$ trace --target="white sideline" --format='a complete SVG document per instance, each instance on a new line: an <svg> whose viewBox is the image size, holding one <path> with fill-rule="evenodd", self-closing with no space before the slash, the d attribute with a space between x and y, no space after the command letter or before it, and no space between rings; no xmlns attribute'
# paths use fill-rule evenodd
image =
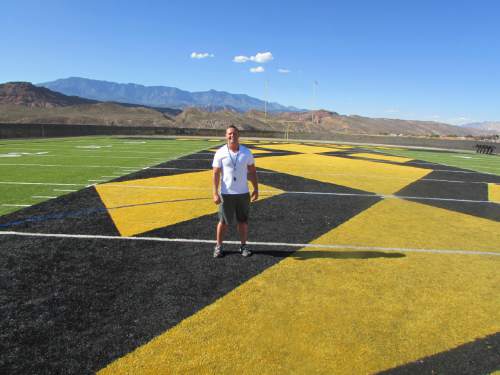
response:
<svg viewBox="0 0 500 375"><path fill-rule="evenodd" d="M410 196L402 196L378 194L346 193L325 192L303 191L284 191L280 194L291 194L314 195L341 196L377 197L384 199L400 199L423 200L441 201L460 202L474 203L491 204L499 204L499 202L484 200L475 200L451 198L428 197ZM174 186L154 186L132 185L127 185L122 182L118 183L109 182L105 185L109 188L156 189L173 190L200 191L208 191L211 189ZM90 185L82 184L43 183L17 182L4 182L0 181L0 184L25 185L38 185L61 186L83 186L87 187L95 185L96 182L105 182L108 180L87 180L94 183ZM273 193L273 190L261 190L261 192L268 193Z"/></svg>
<svg viewBox="0 0 500 375"><path fill-rule="evenodd" d="M386 247L362 246L335 244L313 244L266 242L248 242L249 245L274 247L279 246L298 248L312 248L335 249L345 249L367 251L407 252L420 253L451 254L476 255L485 255L500 256L500 252L478 251L458 249L420 249L408 248ZM200 243L211 244L217 243L215 240L194 239L174 238L146 237L130 237L98 235L70 234L44 233L19 232L13 231L0 231L0 235L54 238L94 239L117 240L149 241L162 242ZM240 244L240 241L225 241L225 243L232 244Z"/></svg>

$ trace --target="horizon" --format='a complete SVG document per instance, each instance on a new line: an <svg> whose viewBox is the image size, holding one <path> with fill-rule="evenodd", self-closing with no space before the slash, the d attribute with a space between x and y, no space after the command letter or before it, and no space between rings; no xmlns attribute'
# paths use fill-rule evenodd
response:
<svg viewBox="0 0 500 375"><path fill-rule="evenodd" d="M500 79L498 39L500 35L496 20L500 4L494 1L459 2L443 1L438 4L428 0L413 4L390 1L377 2L359 1L353 3L317 1L313 4L302 2L284 5L256 1L251 4L235 4L225 0L214 3L173 1L166 4L154 0L145 5L130 1L68 3L54 0L41 3L31 0L20 4L0 3L0 11L6 16L1 47L5 55L17 57L0 61L0 82L25 81L38 84L68 77L81 77L109 82L130 83L146 86L168 86L191 92L216 91L243 95L298 108L329 111L367 117L441 122L455 125L500 120L500 107L497 102ZM116 8L120 8L120 17L116 17Z"/></svg>
<svg viewBox="0 0 500 375"><path fill-rule="evenodd" d="M396 117L372 117L355 114L345 114L323 108L312 109L302 108L295 108L297 109L296 113L317 112L323 111L336 113L342 116L353 117L368 117L373 119L388 120L419 121L439 123L449 125L461 127L468 125L473 125L479 123L495 123L498 121L483 121L460 124L455 124L443 122L435 120L404 119ZM141 86L146 88L153 87L167 87L169 86L144 85L131 82L116 82L104 80L94 80L83 77L69 77L57 79L59 80L72 79L72 78L96 81L116 84L133 85ZM26 81L16 81L0 82L0 84L5 84L28 83L40 87L40 85L57 81L56 79L55 81L41 82L37 83ZM238 93L230 93L228 92L211 89L206 91L199 91L198 93L213 91L221 93L225 93L233 95L249 95ZM251 111L256 111L264 113L264 109L252 108L246 111L242 111L243 114ZM284 111L268 110L267 114L280 113L284 113ZM204 109L194 106L188 106L183 109L190 108L195 108ZM160 107L163 108L178 109L178 107ZM117 103L129 104L133 104L135 103L121 102L115 102ZM271 102L267 103L279 104L283 103ZM143 105L145 106L153 108L154 106ZM185 92L187 90L178 89ZM103 102L109 102L106 101L96 100ZM61 93L66 96L68 95ZM55 90L49 89L51 91ZM114 102L116 101L109 101Z"/></svg>

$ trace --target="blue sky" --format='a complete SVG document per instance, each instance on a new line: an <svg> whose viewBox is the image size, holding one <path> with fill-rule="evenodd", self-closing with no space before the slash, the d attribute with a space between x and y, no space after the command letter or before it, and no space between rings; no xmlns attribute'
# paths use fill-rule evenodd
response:
<svg viewBox="0 0 500 375"><path fill-rule="evenodd" d="M268 81L267 100L303 108L323 108L341 113L380 117L428 120L456 123L492 120L500 121L500 1L427 1L374 1L258 1L179 1L175 0L163 1L63 1L38 1L0 2L2 25L0 29L0 82L15 81L43 82L75 76L126 83L172 86L191 91L220 90L266 99L265 81ZM209 54L204 58L191 58L192 52ZM236 56L245 56L248 62L234 62ZM264 71L252 73L250 68ZM318 84L313 96L314 81Z"/></svg>

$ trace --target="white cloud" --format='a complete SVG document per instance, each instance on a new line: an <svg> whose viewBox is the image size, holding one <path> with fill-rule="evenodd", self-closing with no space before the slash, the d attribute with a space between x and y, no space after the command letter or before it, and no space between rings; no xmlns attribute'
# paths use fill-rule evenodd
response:
<svg viewBox="0 0 500 375"><path fill-rule="evenodd" d="M249 71L252 73L261 73L265 71L265 69L261 66L257 66L259 67L252 68L251 67Z"/></svg>
<svg viewBox="0 0 500 375"><path fill-rule="evenodd" d="M252 61L258 63L265 63L270 61L274 59L274 58L271 52L261 52L263 53L258 53L254 56L248 56L240 55L236 56L233 58L233 62L240 63L244 63L248 61Z"/></svg>
<svg viewBox="0 0 500 375"><path fill-rule="evenodd" d="M279 73L286 74L290 73L291 71L288 69L279 68L278 71Z"/></svg>
<svg viewBox="0 0 500 375"><path fill-rule="evenodd" d="M202 53L192 52L190 56L193 59L202 59L210 57L214 57L214 54L206 53Z"/></svg>
<svg viewBox="0 0 500 375"><path fill-rule="evenodd" d="M273 56L271 52L266 52L262 53L258 53L254 56L251 56L250 59L251 60L258 63L265 63L269 61L273 60Z"/></svg>
<svg viewBox="0 0 500 375"><path fill-rule="evenodd" d="M240 63L244 63L250 60L250 58L246 56L243 56L239 55L241 56L236 56L233 58L233 62Z"/></svg>

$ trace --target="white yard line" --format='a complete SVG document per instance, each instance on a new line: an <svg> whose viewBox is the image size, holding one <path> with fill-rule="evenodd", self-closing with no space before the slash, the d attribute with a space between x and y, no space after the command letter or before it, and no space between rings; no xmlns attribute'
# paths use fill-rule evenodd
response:
<svg viewBox="0 0 500 375"><path fill-rule="evenodd" d="M119 150L113 149L113 150L91 149L87 149L85 150L80 150L83 152L90 152L106 154L122 153L131 154L131 153L140 154L162 155L164 155L168 157L168 152L166 151L145 151ZM204 153L203 154L212 155L215 153Z"/></svg>
<svg viewBox="0 0 500 375"><path fill-rule="evenodd" d="M53 189L53 191L62 192L75 192L79 190L67 189Z"/></svg>
<svg viewBox="0 0 500 375"><path fill-rule="evenodd" d="M126 167L118 167L123 169L123 173L112 175L102 176L100 177L112 178L121 177L127 174L149 169L154 170L170 170L193 171L207 171L211 169L193 168L156 167L143 167L136 169L129 169ZM399 180L412 182L415 180L402 177L401 178L372 175L364 175L344 173L331 174L325 173L320 174L316 173L304 172L306 173L299 173L303 176L310 176L312 177L320 175L325 176L346 176L362 178L394 180ZM458 180L432 179L423 178L417 181L441 182L446 183L473 184L500 184L500 182L478 181L462 181ZM0 181L0 184L23 185L57 185L80 186L86 186L86 184L76 184L66 183L66 184L46 182L29 182L7 181ZM280 174L280 172L266 171L258 171L259 174ZM94 182L100 182L109 181L106 179L93 179L87 181Z"/></svg>
<svg viewBox="0 0 500 375"><path fill-rule="evenodd" d="M58 197L54 196L42 196L34 195L36 196L31 196L31 198L40 199L53 199Z"/></svg>
<svg viewBox="0 0 500 375"><path fill-rule="evenodd" d="M49 167L81 168L116 168L127 169L138 168L133 170L134 171L142 168L146 168L154 170L181 170L190 171L207 170L211 168L187 168L165 167L156 167L152 166L148 167L136 167L113 165L73 165L51 164L20 163L0 163L0 166L26 166ZM328 174L326 175L351 176L355 176L394 179L406 179L404 178L388 177L373 175L366 175L346 174L343 173L339 174ZM472 174L491 174L484 172L463 171L443 170L437 169L433 171L442 172ZM447 180L440 180L436 179L436 181L467 183L490 183L481 181L477 182L470 182ZM302 174L311 176L318 175L318 173L313 173L307 172ZM259 171L259 173L280 173L278 172L269 172ZM183 160L196 160L194 159L180 159ZM177 159L172 159L170 161L179 160ZM212 160L210 159L201 159L204 160ZM434 179L426 179L430 181Z"/></svg>
<svg viewBox="0 0 500 375"><path fill-rule="evenodd" d="M29 204L0 204L0 206L7 207L29 207L33 205Z"/></svg>
<svg viewBox="0 0 500 375"><path fill-rule="evenodd" d="M19 163L0 163L0 166L28 166L49 167L57 167L78 168L131 168L128 166L106 165L72 165L50 164L43 164L25 163L27 164Z"/></svg>
<svg viewBox="0 0 500 375"><path fill-rule="evenodd" d="M0 184L19 185L37 185L56 186L86 186L86 184L66 183L61 183L41 182L18 182L4 181L0 181Z"/></svg>
<svg viewBox="0 0 500 375"><path fill-rule="evenodd" d="M106 158L111 159L142 159L157 160L157 158L155 157L150 157L130 156L106 156ZM103 156L101 155L78 155L77 158L103 158ZM59 157L64 158L64 156L60 155L46 155L44 156L51 157ZM38 156L42 156L44 155L40 155Z"/></svg>
<svg viewBox="0 0 500 375"><path fill-rule="evenodd" d="M469 249L437 249L415 248L384 247L335 244L312 244L277 242L248 242L249 245L259 246L278 247L303 248L338 249L345 249L363 251L411 252L416 253L446 254L479 255L500 256L500 252L486 251L476 251ZM196 239L174 238L144 237L129 237L96 235L70 234L20 232L14 231L0 231L0 235L9 236L43 237L48 238L88 239L93 240L97 239L127 241L144 241L165 242L188 243L192 243L215 244L216 240ZM225 241L225 243L232 244L240 244L240 241Z"/></svg>
<svg viewBox="0 0 500 375"><path fill-rule="evenodd" d="M345 173L327 173L301 172L300 175L303 176L342 176L359 177L374 178L392 180L400 180L413 182L415 180L411 178L397 177L388 176L370 175L365 175ZM494 183L496 182L482 181L466 181L454 180L438 179L422 178L417 181L430 181L451 183L474 184L485 184ZM170 170L193 171L204 171L211 170L211 168L187 168L165 167L147 167L147 169L154 170ZM257 173L264 174L280 174L283 172L278 172L257 170ZM500 175L499 178L500 181Z"/></svg>
<svg viewBox="0 0 500 375"><path fill-rule="evenodd" d="M448 198L412 196L399 196L395 195L351 193L322 192L306 191L284 191L280 194L314 195L335 196L372 197L386 199L400 199L423 200L441 201L462 202L472 203L491 204L500 204L495 202L486 200L475 200L452 198ZM150 185L145 186L143 185L130 185L122 182L112 183L105 184L107 188L116 188L120 189L124 188L139 189L148 189L192 191L201 191L208 192L212 189L204 188L198 188L178 186ZM276 193L276 191L270 190L259 190L263 193Z"/></svg>

